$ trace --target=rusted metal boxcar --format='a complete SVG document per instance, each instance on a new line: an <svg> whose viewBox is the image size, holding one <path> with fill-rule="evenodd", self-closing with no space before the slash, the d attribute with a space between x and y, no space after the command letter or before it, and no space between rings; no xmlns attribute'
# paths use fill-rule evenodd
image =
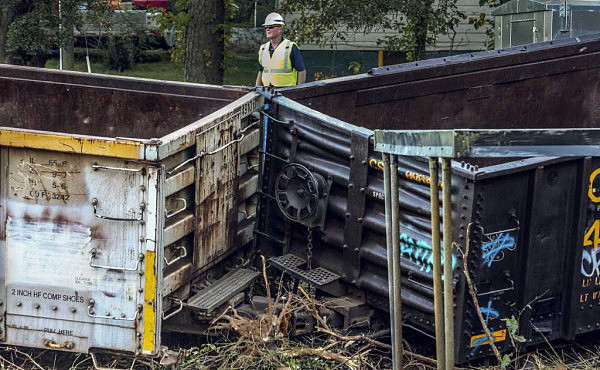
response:
<svg viewBox="0 0 600 370"><path fill-rule="evenodd" d="M246 257L244 249L252 240L256 201L254 197L257 181L259 130L251 114L261 103L262 97L242 89L51 71L1 65L0 70L0 209L2 221L0 225L0 341L6 344L84 352L106 349L153 355L159 352L163 322L184 308L209 311L229 299L257 274L242 267ZM199 289L190 286L204 280L213 282L224 273L224 268L230 270L225 287L221 286L217 295L192 298Z"/></svg>
<svg viewBox="0 0 600 370"><path fill-rule="evenodd" d="M0 315L0 338L3 343L84 352L108 349L147 355L158 354L163 331L200 332L222 305L233 304L258 273L250 267L258 252L271 256L271 264L297 279L308 281L326 294L346 329L366 325L388 308L387 256L381 156L373 150L373 129L508 128L596 127L600 120L600 36L584 38L374 69L371 73L272 92L60 72L0 66ZM572 159L556 158L453 162L452 181L453 241L464 247L468 225L476 225L470 267L485 314L502 350L510 348L503 318L518 317L528 344L574 336L597 328L600 227L597 218L597 157ZM430 337L434 333L430 209L427 162L414 158L402 159L400 184L403 323ZM487 355L486 340L466 290L458 248L452 258L457 346L455 350L457 363ZM529 312L514 312L532 303ZM265 124L253 112L262 111Z"/></svg>
<svg viewBox="0 0 600 370"><path fill-rule="evenodd" d="M374 69L370 74L315 83L282 90L282 96L270 96L264 174L259 222L259 245L275 255L273 265L337 297L348 327L370 320L368 307L388 309L387 259L381 155L373 150L372 129L426 129L593 128L600 124L600 36L589 37ZM555 339L568 339L599 328L598 312L600 308L598 254L600 237L598 215L598 158L550 158L452 161L452 241L457 243L452 259L455 300L455 358L458 363L492 354L464 280L462 255L470 226L472 232L469 265L481 306L481 311L501 351L512 348L504 319L516 318L527 341L521 348ZM400 244L402 260L402 280L403 324L431 337L434 333L429 178L427 161L404 156L400 161Z"/></svg>

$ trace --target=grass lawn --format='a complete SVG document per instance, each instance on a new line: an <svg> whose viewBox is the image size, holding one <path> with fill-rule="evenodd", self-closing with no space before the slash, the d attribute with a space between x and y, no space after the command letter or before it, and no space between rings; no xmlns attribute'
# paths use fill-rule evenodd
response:
<svg viewBox="0 0 600 370"><path fill-rule="evenodd" d="M176 63L162 59L159 61L147 62L135 64L132 69L121 72L107 68L103 63L96 61L91 61L91 67L92 73L107 74L175 81L183 81L184 69L183 63ZM225 71L224 81L224 85L254 86L257 73L257 61L253 58L249 56L238 56L230 62ZM75 67L75 71L87 72L87 66L85 60L77 60ZM46 68L59 69L59 64L58 59L50 59L46 64Z"/></svg>

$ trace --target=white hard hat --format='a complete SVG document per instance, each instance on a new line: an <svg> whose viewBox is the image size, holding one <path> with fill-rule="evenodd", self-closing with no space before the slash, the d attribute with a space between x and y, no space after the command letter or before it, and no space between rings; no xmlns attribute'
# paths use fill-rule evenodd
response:
<svg viewBox="0 0 600 370"><path fill-rule="evenodd" d="M268 14L263 25L261 26L284 26L285 24L283 18L280 14L276 13L271 13L269 14Z"/></svg>

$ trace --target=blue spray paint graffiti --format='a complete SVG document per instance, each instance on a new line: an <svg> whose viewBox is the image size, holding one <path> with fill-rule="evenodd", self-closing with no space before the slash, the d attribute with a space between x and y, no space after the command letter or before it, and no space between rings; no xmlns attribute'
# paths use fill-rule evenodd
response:
<svg viewBox="0 0 600 370"><path fill-rule="evenodd" d="M493 309L491 300L489 300L488 303L487 307L481 307L480 311L485 317L485 321L486 325L488 325L490 317L494 319L499 317L499 312Z"/></svg>
<svg viewBox="0 0 600 370"><path fill-rule="evenodd" d="M499 312L493 309L491 300L488 300L487 307L480 307L480 311L484 317L486 326L489 324L490 318L495 319L499 317ZM474 347L471 352L471 357L477 352L481 345L487 342L490 337L484 336L474 340L472 344ZM495 339L492 335L492 341L495 341Z"/></svg>
<svg viewBox="0 0 600 370"><path fill-rule="evenodd" d="M516 246L515 242L515 238L511 236L508 232L500 232L492 234L487 234L487 236L493 235L494 237L488 242L482 245L481 248L483 261L489 268L495 261L499 261L503 259L505 250L514 250Z"/></svg>
<svg viewBox="0 0 600 370"><path fill-rule="evenodd" d="M407 258L420 267L421 271L428 273L433 269L433 251L432 246L420 240L415 240L402 233L400 236L400 241L401 255ZM454 254L452 257L452 268L454 269L456 262ZM444 258L443 252L442 250L441 260L442 266Z"/></svg>

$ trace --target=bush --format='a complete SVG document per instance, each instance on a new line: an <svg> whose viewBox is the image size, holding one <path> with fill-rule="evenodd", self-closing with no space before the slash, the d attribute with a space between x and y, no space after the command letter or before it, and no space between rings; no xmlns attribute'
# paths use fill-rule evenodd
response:
<svg viewBox="0 0 600 370"><path fill-rule="evenodd" d="M111 36L108 41L107 45L108 47L104 63L105 66L110 69L122 72L129 69L137 62L139 55L139 49L135 37L127 37Z"/></svg>

